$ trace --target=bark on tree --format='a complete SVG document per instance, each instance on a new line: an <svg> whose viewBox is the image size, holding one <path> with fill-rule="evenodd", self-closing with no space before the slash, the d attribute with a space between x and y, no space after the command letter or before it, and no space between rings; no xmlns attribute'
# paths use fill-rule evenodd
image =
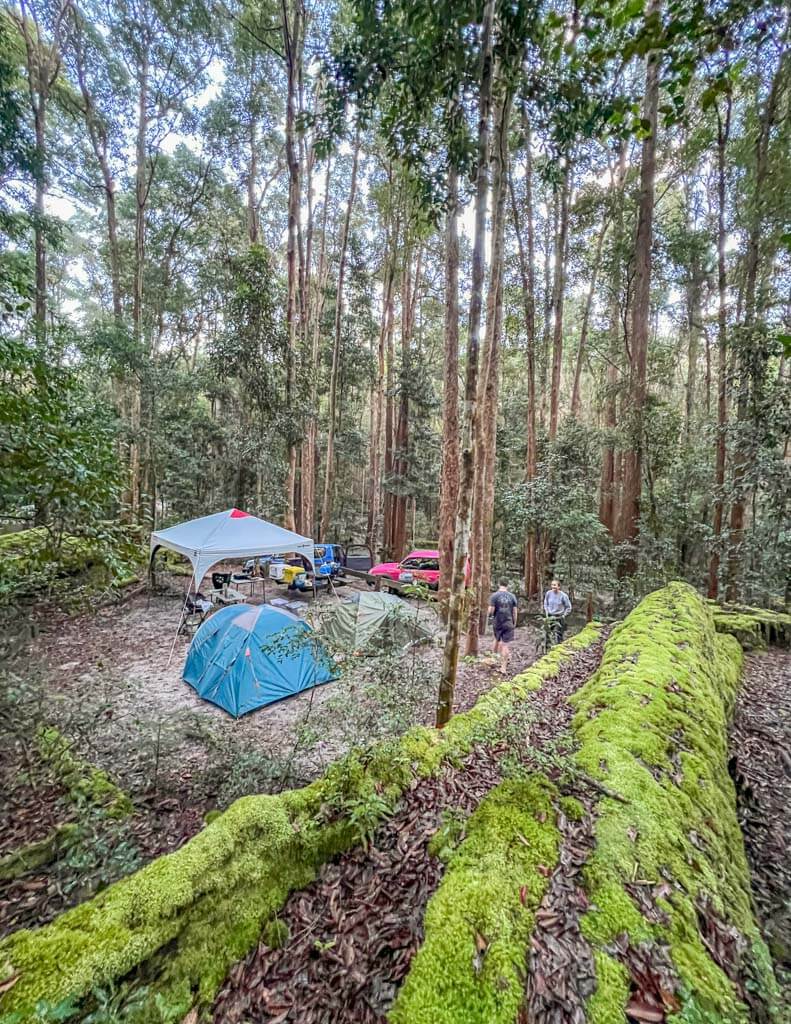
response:
<svg viewBox="0 0 791 1024"><path fill-rule="evenodd" d="M144 47L141 52L138 74L138 111L136 147L135 194L134 276L132 320L133 337L138 354L142 357L144 348L144 334L142 318L145 259L146 210L151 183L151 176L148 165L147 140L149 112L148 107L149 76L150 72L148 48ZM132 385L130 400L130 483L131 514L134 521L140 519L141 505L141 447L142 381L139 375Z"/></svg>
<svg viewBox="0 0 791 1024"><path fill-rule="evenodd" d="M478 130L475 220L465 385L459 500L457 506L454 546L454 566L449 602L448 621L439 689L436 723L439 728L451 718L458 661L466 562L468 550L470 507L474 478L474 463L478 429L477 422L477 383L484 273L486 221L488 189L489 125L492 85L492 35L494 12L494 0L486 0L483 11L481 39L481 65L478 113Z"/></svg>
<svg viewBox="0 0 791 1024"><path fill-rule="evenodd" d="M388 547L394 560L400 560L406 553L406 535L407 501L406 485L409 469L409 412L408 383L411 379L411 350L418 298L420 291L422 267L422 253L418 249L413 279L411 253L407 250L401 282L402 289L401 302L401 379L393 454L393 487Z"/></svg>
<svg viewBox="0 0 791 1024"><path fill-rule="evenodd" d="M47 345L47 266L46 197L48 190L46 144L47 111L51 90L60 72L60 38L65 6L55 21L53 42L45 41L36 8L25 0L20 0L19 15L11 14L24 41L28 91L33 122L36 157L34 173L35 198L33 223L35 280L34 301L34 326L37 346L42 349Z"/></svg>
<svg viewBox="0 0 791 1024"><path fill-rule="evenodd" d="M634 546L638 542L643 458L643 416L646 397L646 371L650 321L651 254L653 227L660 54L652 50L647 57L643 118L648 126L648 133L642 144L640 195L634 253L635 274L630 355L629 406L631 445L623 454L622 498L620 538L633 545L631 553L622 561L619 571L623 574L633 573L638 566ZM648 0L647 17L657 14L660 8L659 0Z"/></svg>
<svg viewBox="0 0 791 1024"><path fill-rule="evenodd" d="M296 103L302 55L302 24L304 12L301 0L295 0L290 12L288 0L281 0L282 28L287 75L287 90L285 136L286 159L288 170L287 292L286 322L287 326L286 379L285 400L286 408L290 410L295 399L295 377L297 340L299 267L298 262L298 240L301 186L300 166L296 141ZM285 486L285 503L284 524L287 529L296 530L296 483L297 449L296 442L293 436L287 440L287 470Z"/></svg>
<svg viewBox="0 0 791 1024"><path fill-rule="evenodd" d="M508 129L512 97L503 85L495 108L492 153L492 194L494 206L492 216L492 251L486 313L486 327L478 387L477 403L480 414L470 544L471 554L470 615L467 633L466 654L478 654L480 632L485 630L488 590L491 580L491 555L496 447L497 407L499 384L499 349L502 303L502 284L505 208L508 174Z"/></svg>
<svg viewBox="0 0 791 1024"><path fill-rule="evenodd" d="M603 245L610 223L609 217L604 217L597 239L596 248L590 282L583 313L580 337L575 368L571 402L571 415L573 419L579 419L581 404L581 378L583 362L586 354L586 348L593 302L600 270Z"/></svg>
<svg viewBox="0 0 791 1024"><path fill-rule="evenodd" d="M729 90L725 96L724 119L718 105L717 112L717 200L718 306L718 375L717 434L715 450L715 501L713 519L713 534L712 553L709 566L708 598L717 599L719 592L720 541L723 526L727 431L727 311L726 233L725 217L726 201L726 152L730 133L732 98Z"/></svg>
<svg viewBox="0 0 791 1024"><path fill-rule="evenodd" d="M349 194L341 237L336 298L328 415L328 432L320 530L320 537L325 538L329 529L332 512L332 485L335 471L334 446L337 411L337 392L343 321L345 273L350 227L356 192L360 144L360 129L358 125L355 138Z"/></svg>
<svg viewBox="0 0 791 1024"><path fill-rule="evenodd" d="M620 254L624 233L623 201L627 165L626 161L627 151L626 142L620 145L617 169L613 177L616 188L612 270L610 277L610 329L609 352L606 375L606 389L604 413L604 424L609 436L603 450L600 490L599 519L613 538L616 532L616 457L613 436L617 423L617 388L619 372L619 360L622 352L621 331L623 311L621 307L621 269Z"/></svg>
<svg viewBox="0 0 791 1024"><path fill-rule="evenodd" d="M310 389L310 403L306 426L306 434L302 450L301 464L302 476L302 529L313 537L316 514L316 467L317 457L319 350L322 318L325 300L327 280L326 242L331 164L328 159L325 173L324 196L321 223L318 264L313 298L309 305L311 323Z"/></svg>
<svg viewBox="0 0 791 1024"><path fill-rule="evenodd" d="M558 425L563 345L563 322L566 276L566 256L568 235L571 180L571 154L566 154L560 196L560 208L559 227L556 238L553 291L553 329L552 366L550 400L549 437L551 441L556 437Z"/></svg>
<svg viewBox="0 0 791 1024"><path fill-rule="evenodd" d="M517 240L525 322L528 397L527 422L526 479L528 485L535 479L537 471L536 426L536 358L535 285L535 251L533 191L532 142L529 122L523 104L522 119L525 142L525 200L527 253L524 246L518 206L514 194L513 183L509 175L512 217ZM537 538L535 529L529 526L525 540L525 555L524 576L526 593L528 600L538 594L537 556Z"/></svg>
<svg viewBox="0 0 791 1024"><path fill-rule="evenodd" d="M375 560L377 555L379 522L381 509L382 479L382 432L384 405L385 373L385 357L388 337L392 337L393 325L393 290L395 273L392 242L388 231L384 271L381 326L379 336L377 354L377 373L374 392L370 449L370 496L367 532L367 543Z"/></svg>
<svg viewBox="0 0 791 1024"><path fill-rule="evenodd" d="M552 334L552 315L554 303L552 286L553 278L553 254L556 248L560 206L559 199L559 190L555 188L553 194L551 217L548 210L544 226L544 244L543 321L539 362L540 388L539 422L542 430L546 422L547 412L549 355L550 341Z"/></svg>
<svg viewBox="0 0 791 1024"><path fill-rule="evenodd" d="M440 569L439 602L442 621L447 622L448 601L453 565L453 550L455 518L459 484L459 375L458 356L459 334L459 300L458 289L459 257L458 214L458 178L455 169L450 168L448 184L448 209L445 231L445 301L444 324L443 436L439 520L439 547Z"/></svg>

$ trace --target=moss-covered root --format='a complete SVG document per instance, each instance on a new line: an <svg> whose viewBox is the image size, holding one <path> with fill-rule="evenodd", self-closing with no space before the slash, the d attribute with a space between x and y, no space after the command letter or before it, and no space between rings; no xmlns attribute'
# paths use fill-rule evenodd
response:
<svg viewBox="0 0 791 1024"><path fill-rule="evenodd" d="M720 605L715 602L709 602L713 612L714 625L718 632L734 636L745 650L759 649L770 645L787 646L791 645L791 615L770 610L741 605Z"/></svg>
<svg viewBox="0 0 791 1024"><path fill-rule="evenodd" d="M594 948L599 986L588 1007L590 1024L622 1022L629 989L625 964L613 955L615 938L625 936L630 946L657 943L668 950L679 983L677 1001L667 1006L671 1021L729 1024L773 1017L776 987L767 950L752 915L749 873L736 814L735 793L727 771L727 726L739 679L742 655L734 638L716 634L710 610L692 588L676 582L646 598L609 637L598 673L572 698L577 710L573 726L580 748L577 756L582 769L625 796L627 803L604 797L598 807L595 850L584 873L592 907L582 919L583 932ZM740 934L728 957L717 964L698 917L702 906ZM747 1007L751 989L764 1004L759 1018Z"/></svg>
<svg viewBox="0 0 791 1024"><path fill-rule="evenodd" d="M38 749L43 760L50 764L57 777L66 787L72 800L78 804L88 803L100 808L110 817L123 818L133 813L134 808L130 797L113 782L106 773L76 757L67 738L53 727L44 727L38 733Z"/></svg>
<svg viewBox="0 0 791 1024"><path fill-rule="evenodd" d="M413 777L437 771L445 761L460 758L496 733L499 722L546 679L556 676L562 663L598 640L600 629L592 625L542 659L525 674L490 691L469 713L456 716L442 732L418 727L399 740L363 754L355 753L330 767L326 775L304 789L275 796L250 796L238 801L177 852L158 859L36 932L21 931L0 942L0 964L8 963L18 980L0 996L0 1022L6 1014L24 1022L32 1018L37 1001L81 1000L95 987L113 984L138 968L144 968L148 987L155 997L165 993L169 1019L181 1019L195 1002L210 1003L231 964L253 949L266 922L280 909L289 893L312 882L320 865L359 840L354 812L362 803L391 808ZM145 1024L151 1024L162 1015L152 1011ZM53 735L53 749L61 749Z"/></svg>
<svg viewBox="0 0 791 1024"><path fill-rule="evenodd" d="M552 801L558 795L550 782L537 775L528 780L507 780L491 791L468 821L466 837L451 858L440 887L429 902L425 917L425 938L388 1018L395 1024L513 1024L524 996L524 976L535 915L557 861L560 842Z"/></svg>

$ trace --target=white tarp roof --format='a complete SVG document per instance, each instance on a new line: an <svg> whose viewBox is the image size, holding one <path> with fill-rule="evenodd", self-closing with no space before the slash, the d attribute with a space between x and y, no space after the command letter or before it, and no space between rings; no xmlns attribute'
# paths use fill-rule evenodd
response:
<svg viewBox="0 0 791 1024"><path fill-rule="evenodd" d="M209 568L222 560L248 558L265 554L282 554L294 552L305 557L314 565L314 541L240 510L233 508L196 519L153 533L150 540L151 558L160 546L185 555L192 563L197 587Z"/></svg>

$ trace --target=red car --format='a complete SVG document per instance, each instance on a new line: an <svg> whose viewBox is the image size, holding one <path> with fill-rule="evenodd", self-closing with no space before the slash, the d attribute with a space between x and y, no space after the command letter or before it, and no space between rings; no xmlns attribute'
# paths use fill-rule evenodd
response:
<svg viewBox="0 0 791 1024"><path fill-rule="evenodd" d="M404 583L416 581L424 582L433 590L438 589L440 572L439 567L439 552L435 550L416 550L409 553L400 563L392 562L382 563L371 568L370 573L377 576L384 576L390 579ZM469 582L469 563L467 563L466 576L465 582Z"/></svg>

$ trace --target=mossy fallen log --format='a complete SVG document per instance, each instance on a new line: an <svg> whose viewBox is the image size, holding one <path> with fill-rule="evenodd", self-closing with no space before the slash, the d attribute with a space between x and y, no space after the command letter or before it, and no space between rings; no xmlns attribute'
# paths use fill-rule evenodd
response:
<svg viewBox="0 0 791 1024"><path fill-rule="evenodd" d="M560 834L556 826L553 802L560 796L550 781L537 775L527 780L506 780L489 793L467 822L465 839L452 855L440 887L430 901L425 916L425 938L389 1017L393 1024L507 1024L516 1021L524 993L524 966L537 911L559 857Z"/></svg>
<svg viewBox="0 0 791 1024"><path fill-rule="evenodd" d="M576 748L568 774L587 790L595 782L595 847L582 873L589 907L579 922L595 965L596 988L584 1005L588 1024L626 1024L628 1007L636 1012L627 1019L696 1024L742 1024L780 1020L776 985L767 949L753 917L749 874L736 814L735 792L727 771L727 726L740 676L742 653L734 638L716 633L710 610L692 588L677 582L649 596L610 634L599 671L570 699L576 710L572 728ZM546 791L532 793L526 806L514 790L490 798L507 801L501 828L489 821L487 837L470 837L468 849L497 850L478 871L465 859L455 870L453 860L425 915L425 938L390 1016L394 1024L487 1024L524 1020L509 967L521 958L524 979L532 944L528 926L545 886L545 875L558 858L556 815L546 812ZM491 948L507 951L492 972L474 966L473 924ZM651 1007L640 1003L645 983L636 972L647 961L656 971L663 1002ZM532 854L508 827L521 814ZM564 985L562 979L550 978L546 985ZM491 904L481 909L482 893ZM476 922L489 921L489 931Z"/></svg>
<svg viewBox="0 0 791 1024"><path fill-rule="evenodd" d="M716 631L734 636L745 650L760 649L770 645L785 646L791 645L791 615L771 610L736 604L719 604L715 602L709 602Z"/></svg>
<svg viewBox="0 0 791 1024"><path fill-rule="evenodd" d="M460 758L496 733L497 726L529 692L556 675L562 663L598 639L600 629L593 624L553 651L522 675L493 689L469 712L456 716L442 732L418 726L399 740L345 757L310 786L275 796L249 796L238 801L177 852L162 857L37 931L19 931L0 943L0 964L8 964L15 983L0 996L0 1020L29 1020L40 999L53 1004L86 998L94 987L112 985L139 968L144 968L150 992L161 997L145 1021L180 1020L195 1003L210 1003L231 964L247 954L291 892L310 883L323 863L361 840L355 812L374 797L377 806L393 806L415 776L435 773L445 761Z"/></svg>
<svg viewBox="0 0 791 1024"><path fill-rule="evenodd" d="M91 538L66 534L57 537L48 528L42 526L0 535L0 602L13 600L23 595L33 595L50 587L54 581L91 575L98 586L110 584L117 588L125 587L139 579L140 574L136 567L141 561L140 553L133 543L121 544L120 549L110 553Z"/></svg>
<svg viewBox="0 0 791 1024"><path fill-rule="evenodd" d="M112 781L105 772L75 756L70 741L54 727L42 727L37 736L39 753L42 759L50 765L59 781L64 784L72 801L78 805L88 803L99 808L110 817L123 818L133 813L134 808L130 797Z"/></svg>
<svg viewBox="0 0 791 1024"><path fill-rule="evenodd" d="M741 1022L778 1019L777 992L770 958L753 916L749 873L737 818L735 792L727 770L727 728L740 677L742 654L734 638L716 633L710 609L691 587L676 582L646 598L609 637L600 670L572 699L577 711L572 728L580 745L577 760L580 768L627 798L627 803L603 797L598 806L595 850L584 872L591 907L582 920L583 933L594 949L598 986L588 1006L588 1021L600 1024L623 1020L632 985L630 954L648 948L667 953L676 985L663 996L668 1021ZM713 941L711 930L729 936L728 941Z"/></svg>

